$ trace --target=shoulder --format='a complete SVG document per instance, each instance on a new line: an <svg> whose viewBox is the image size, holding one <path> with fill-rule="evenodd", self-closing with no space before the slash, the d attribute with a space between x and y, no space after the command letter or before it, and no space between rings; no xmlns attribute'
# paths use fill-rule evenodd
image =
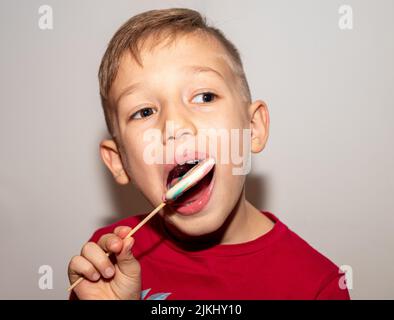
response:
<svg viewBox="0 0 394 320"><path fill-rule="evenodd" d="M275 223L274 229L278 235L275 244L274 249L276 253L280 253L279 257L289 262L298 269L308 271L309 276L318 276L321 274L329 274L339 269L333 262L318 251L281 221L280 219L270 212L262 212Z"/></svg>
<svg viewBox="0 0 394 320"><path fill-rule="evenodd" d="M275 251L278 258L277 264L283 266L282 272L287 274L289 283L299 282L305 288L309 287L315 298L349 299L347 288L341 288L341 282L344 277L343 273L338 266L327 257L321 253L275 217L277 224L280 224L283 231L280 240L276 242Z"/></svg>
<svg viewBox="0 0 394 320"><path fill-rule="evenodd" d="M289 229L288 234L287 247L284 248L294 271L301 279L304 279L304 284L310 286L314 294L314 299L349 299L348 291L346 287L342 286L344 277L343 273L338 266L327 257L318 251L294 232Z"/></svg>
<svg viewBox="0 0 394 320"><path fill-rule="evenodd" d="M333 272L337 272L339 268L331 260L316 249L292 230L287 227L287 232L282 249L288 258L296 265L304 270L308 272L309 276L318 277L323 275L332 274Z"/></svg>

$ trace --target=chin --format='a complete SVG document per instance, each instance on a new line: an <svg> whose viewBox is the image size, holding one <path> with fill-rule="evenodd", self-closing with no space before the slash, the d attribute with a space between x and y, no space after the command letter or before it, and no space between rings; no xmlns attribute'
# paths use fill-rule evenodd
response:
<svg viewBox="0 0 394 320"><path fill-rule="evenodd" d="M210 233L214 232L220 228L223 224L227 217L226 215L222 214L218 214L218 210L205 210L199 214L188 216L182 215L175 212L169 217L166 219L168 224L169 224L179 232L186 236L195 237L206 235Z"/></svg>

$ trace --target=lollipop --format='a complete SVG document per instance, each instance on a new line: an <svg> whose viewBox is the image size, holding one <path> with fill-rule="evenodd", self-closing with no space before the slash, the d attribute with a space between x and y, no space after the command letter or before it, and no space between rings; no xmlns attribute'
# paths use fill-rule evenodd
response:
<svg viewBox="0 0 394 320"><path fill-rule="evenodd" d="M184 175L178 179L176 183L166 192L165 197L165 202L170 202L175 200L186 191L195 185L201 180L208 174L215 164L215 160L213 158L209 158L203 160L191 169Z"/></svg>
<svg viewBox="0 0 394 320"><path fill-rule="evenodd" d="M164 196L165 200L158 206L133 229L127 235L125 239L129 238L139 229L161 209L168 203L175 200L186 191L195 185L200 181L211 171L215 164L215 160L213 158L209 158L201 161L195 166L182 176L177 179L175 184L171 186ZM69 292L78 285L82 281L86 278L81 277L73 283L68 289ZM109 256L109 253L106 254Z"/></svg>

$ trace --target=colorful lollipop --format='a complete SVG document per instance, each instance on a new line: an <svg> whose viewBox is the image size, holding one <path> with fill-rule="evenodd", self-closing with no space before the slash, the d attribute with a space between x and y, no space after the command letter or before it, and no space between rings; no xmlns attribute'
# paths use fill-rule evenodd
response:
<svg viewBox="0 0 394 320"><path fill-rule="evenodd" d="M174 201L176 199L186 191L195 185L207 175L215 165L215 161L213 158L209 158L203 160L191 169L184 175L179 178L175 185L174 185L166 192L165 197L165 201L168 202Z"/></svg>

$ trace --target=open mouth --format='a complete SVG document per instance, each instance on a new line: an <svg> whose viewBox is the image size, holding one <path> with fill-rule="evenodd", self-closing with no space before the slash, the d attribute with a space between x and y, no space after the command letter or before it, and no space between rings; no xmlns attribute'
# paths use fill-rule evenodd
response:
<svg viewBox="0 0 394 320"><path fill-rule="evenodd" d="M215 173L215 166L205 175L206 176L202 179L195 185L186 191L175 200L171 205L178 212L186 215L195 213L201 211L205 207L209 200L212 192ZM195 159L197 160L190 160L181 165L177 165L169 172L166 183L167 189L171 188L174 185L190 170L198 164L201 160Z"/></svg>
<svg viewBox="0 0 394 320"><path fill-rule="evenodd" d="M185 174L194 167L202 160L192 160L188 161L181 165L177 165L169 172L167 180L167 186L168 190L170 188L178 182L183 176Z"/></svg>

